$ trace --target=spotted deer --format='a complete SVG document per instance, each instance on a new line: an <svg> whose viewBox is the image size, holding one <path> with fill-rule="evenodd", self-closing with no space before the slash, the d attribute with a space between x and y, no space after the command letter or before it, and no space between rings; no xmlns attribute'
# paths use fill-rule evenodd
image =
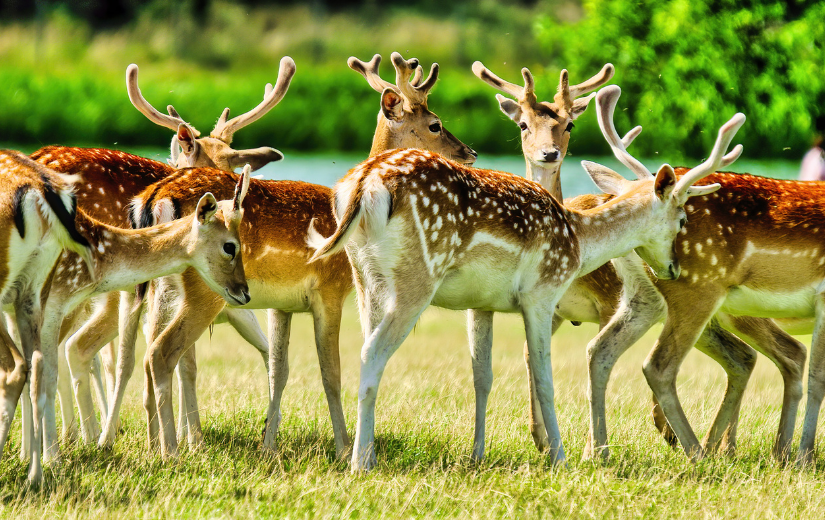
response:
<svg viewBox="0 0 825 520"><path fill-rule="evenodd" d="M591 402L591 429L584 457L608 456L604 396L612 367L620 355L655 323L664 319L665 309L662 298L651 284L625 273L630 279L625 284L613 264L609 263L573 282L559 303L553 325L554 332L565 319L574 323L591 322L599 324L601 331L588 346L590 385L588 392ZM805 354L804 347L770 320L750 317L732 317L720 313L703 332L696 347L721 364L728 377L726 395L704 442L708 449L734 450L736 426L735 405L741 397L754 363L754 351L738 337L743 338L769 357L779 368L785 381L785 402L774 452L778 456L787 450L794 431L788 417L793 411L793 401L799 399ZM556 118L546 117L542 120L531 107L536 105L532 77L527 69L522 70L525 82L523 87L504 81L484 67L480 62L475 62L472 69L478 77L492 86L514 97L516 101L497 95L500 106L522 128L522 144L528 167L527 176L538 180L561 201L561 192L558 170L567 148L566 132L555 136L566 122L564 106L575 106L588 98L574 99L612 77L612 65L606 65L599 74L579 85L569 87L567 70L562 71L554 105L542 103ZM621 140L613 128L611 107L609 116L600 108L600 126L618 159L637 175L648 178L653 176L624 148L640 133L641 127L637 127ZM542 451L549 446L541 416L533 378L530 372L529 353L525 343L525 355L530 393L529 426L536 445ZM531 167L544 155L543 150L556 148L556 143L563 143L553 175L536 175ZM578 209L588 209L605 202L603 197L584 196L566 200L565 204ZM678 442L662 417L654 398L654 422L672 445ZM688 218L704 213L708 199L701 198L688 205ZM633 254L621 261L624 265L635 258L635 274L645 269Z"/></svg>
<svg viewBox="0 0 825 520"><path fill-rule="evenodd" d="M211 193L204 194L191 214L173 222L135 230L104 224L78 210L75 222L79 235L91 244L91 269L75 253L63 252L54 271L49 298L45 305L42 333L42 346L44 365L41 384L34 375L32 386L40 388L45 404L40 414L34 416L35 424L44 424L45 462L58 458L57 434L54 405L57 381L58 348L60 343L61 328L65 328L64 319L74 308L94 295L127 289L151 279L191 268L215 294L239 306L251 301L244 271L242 245L239 237L243 214L242 205L248 189L251 169L248 165L227 200L218 201ZM88 384L88 372L78 375L81 384Z"/></svg>
<svg viewBox="0 0 825 520"><path fill-rule="evenodd" d="M44 356L41 346L41 326L44 316L44 305L54 273L54 266L63 250L73 251L80 266L91 265L93 258L88 239L77 230L75 223L76 200L73 192L77 177L60 174L42 166L19 152L2 150L0 154L0 218L0 303L14 307L16 328L19 332L20 348L16 346L2 320L0 320L0 394L3 398L0 413L0 457L7 440L18 400L28 401L36 413L41 414L45 405L41 378L44 371ZM37 484L42 480L42 468L40 458L43 431L41 423L27 424L33 441L28 445L30 461L28 481ZM32 382L27 396L22 395L28 377Z"/></svg>
<svg viewBox="0 0 825 520"><path fill-rule="evenodd" d="M253 180L242 240L255 252L246 259L247 273L255 299L247 308L270 308L270 404L264 436L264 448L273 449L281 419L280 401L288 376L288 344L292 312L312 312L323 383L330 410L337 455L343 456L349 444L340 398L340 368L338 341L343 300L352 289L352 269L345 254L335 255L325 262L306 265L312 252L305 243L305 233L311 219L315 219L321 229L332 232L336 225L329 203L332 194L329 188L306 183ZM150 314L150 344L144 364L148 378L144 395L149 421L149 444L154 445L159 436L161 453L166 457L177 455L177 443L170 404L167 398L170 388L167 374L179 360L190 362L195 351L185 348L204 332L212 318L225 304L207 295L200 281L183 273L183 299L173 302L157 302ZM425 147L465 163L473 163L477 154L444 129L437 117L426 108L427 97L436 80L438 68L435 64L426 80L420 81L423 75L417 59L405 60L393 52L396 85L381 80L377 73L380 56L375 56L368 64L351 57L348 64L364 76L371 86L383 94L372 155L385 146ZM234 181L229 174L206 178L184 170L142 193L136 204L150 212L163 204L175 204L182 208L192 204L197 193L208 190L220 193ZM440 126L423 134L415 120L425 115ZM188 393L186 409L188 417L197 416L197 404L188 402ZM173 317L168 310L170 303L177 311ZM198 422L188 421L190 430Z"/></svg>
<svg viewBox="0 0 825 520"><path fill-rule="evenodd" d="M346 248L362 286L358 292L365 343L362 350L357 429L352 454L352 471L369 470L374 464L374 409L379 383L387 362L428 305L469 310L474 315L471 337L477 405L473 458L481 459L484 449L484 416L492 380L491 351L492 312L520 312L524 318L531 363L553 462L562 462L565 457L554 408L550 352L551 317L559 299L575 278L635 249L661 277L672 278L680 274L671 246L684 220L684 205L689 197L713 193L719 186L692 186L721 162L731 163L741 151L740 147L722 157L744 117L739 113L721 128L711 159L677 181L671 167L663 164L654 180L627 181L613 171L594 163L582 163L599 187L619 196L595 209L579 211L566 208L538 184L511 174L468 167L419 150L387 152L368 160L349 172L335 187L335 209L338 227L329 239L311 227L308 240L316 251L311 260L324 260ZM598 94L604 103L615 102L620 90L609 86Z"/></svg>
<svg viewBox="0 0 825 520"><path fill-rule="evenodd" d="M248 163L255 169L283 157L277 150L266 148L235 150L229 146L235 133L263 116L283 99L296 70L292 58L285 57L281 60L278 78L275 85L267 84L263 101L250 111L229 120L229 108L225 109L209 137L197 138L199 132L183 120L170 104L168 116L157 111L143 96L138 85L138 67L130 64L126 73L127 92L134 106L155 123L177 131L172 141L172 158L169 165L114 150L48 146L31 155L35 160L59 171L75 173L80 176L77 195L80 206L92 217L108 224L126 228L134 227L128 218L127 208L132 198L148 186L173 173L178 166L207 166L231 169ZM67 350L74 363L74 374L89 366L102 346L117 336L119 299L116 292L94 298L91 316L67 342ZM265 336L252 313L244 310L227 309L223 316L243 337L260 352L266 365L268 361L268 347ZM119 360L115 368L111 354L103 358L114 372L109 379L109 393L113 401L120 401L133 366L127 367ZM72 437L74 424L69 372L61 376L61 407L64 435ZM81 431L86 442L94 442L101 435L93 409L81 410ZM112 445L115 430L114 426L100 439L102 445ZM122 295L124 309L132 303L132 299ZM77 396L84 403L91 403L91 395ZM82 386L80 391L88 392L88 386ZM117 425L117 413L111 423Z"/></svg>

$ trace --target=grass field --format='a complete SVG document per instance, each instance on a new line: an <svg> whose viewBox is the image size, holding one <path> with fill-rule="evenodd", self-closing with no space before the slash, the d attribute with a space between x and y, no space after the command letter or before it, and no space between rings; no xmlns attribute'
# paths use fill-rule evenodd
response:
<svg viewBox="0 0 825 520"><path fill-rule="evenodd" d="M277 455L263 455L259 448L266 403L266 379L260 357L224 324L198 342L199 390L205 441L198 451L184 450L178 460L163 464L157 454L147 454L139 376L132 380L124 407L124 430L111 453L79 445L62 446L63 462L45 472L46 484L40 492L22 491L27 468L17 457L21 435L17 423L0 465L0 516L6 518L87 517L242 518L267 516L296 518L315 517L377 518L382 517L553 517L822 518L825 514L825 460L820 453L817 471L801 472L775 464L769 454L779 416L781 380L773 365L760 358L742 408L737 456L711 458L693 466L666 446L649 421L650 397L640 367L658 329L634 346L617 364L608 393L608 419L613 458L605 466L580 461L587 429L585 346L596 326L564 327L554 338L553 356L556 403L569 466L554 470L534 448L526 424L526 377L521 355L524 332L519 316L498 314L495 324L494 363L495 380L488 409L487 457L480 465L470 462L474 403L471 372L462 313L430 309L389 364L379 391L376 426L378 469L366 475L350 475L346 463L336 461L331 428L307 315L295 317L291 342L290 375L283 402L283 421ZM700 353L692 353L683 365L679 388L688 416L701 435L708 426L725 381L722 371ZM353 303L345 311L341 348L345 411L351 436L354 431L360 335Z"/></svg>

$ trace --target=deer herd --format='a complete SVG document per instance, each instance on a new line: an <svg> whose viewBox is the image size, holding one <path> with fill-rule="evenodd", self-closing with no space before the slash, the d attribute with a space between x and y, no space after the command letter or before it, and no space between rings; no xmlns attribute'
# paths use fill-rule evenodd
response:
<svg viewBox="0 0 825 520"><path fill-rule="evenodd" d="M1 150L0 293L7 319L0 323L0 456L21 401L21 457L30 461L28 481L42 482L42 463L58 461L60 439L114 445L125 386L134 370L136 332L145 313L144 403L149 447L175 458L179 433L191 446L202 442L196 390L195 340L216 320L227 321L262 355L270 387L263 448L274 451L281 418L280 402L289 375L288 348L292 313L310 312L338 458L350 455L353 472L374 467L375 403L385 366L429 305L466 310L476 403L472 459L484 457L485 417L492 381L493 312L521 313L525 324L530 428L536 446L559 464L566 455L555 410L550 338L563 320L598 323L600 331L587 347L590 426L585 458L609 458L605 395L613 364L654 323L665 325L642 369L653 392L655 425L693 461L715 451L733 451L743 394L759 350L776 364L784 380L783 405L772 455L783 462L791 457L795 422L802 393L806 349L771 318L790 318L813 324L806 407L796 464L807 466L815 462L815 435L825 384L825 183L786 181L719 171L740 157L741 144L727 150L746 117L738 113L722 126L706 161L691 169L662 165L654 174L627 151L641 126L620 137L612 120L621 89L606 85L614 74L610 63L586 82L572 86L564 69L553 101L538 101L531 72L522 68L523 85L507 82L476 61L472 73L497 90L499 108L520 128L526 176L472 167L478 154L450 133L426 103L440 71L435 63L425 79L419 61L392 54L395 84L379 77L380 54L367 63L351 57L347 63L380 94L380 109L370 155L331 188L308 183L250 178L251 172L284 156L274 148L234 150L233 134L262 117L284 98L296 69L292 58L282 58L275 86L267 84L260 105L231 119L228 107L205 138L170 105L164 115L141 95L136 64L126 68L128 99L150 120L173 131L169 165L114 150L47 146L29 155ZM636 177L632 181L600 164L582 160L582 167L604 194L562 199L560 171L574 124L595 97L598 125L615 156ZM693 345L721 364L727 375L727 388L706 438L699 442L680 404L675 385L680 364ZM343 304L354 287L363 331L355 437L350 442L342 406L339 340ZM172 374L176 369L180 389L178 426L173 418ZM252 309L267 309L268 333L262 331ZM56 397L60 397L62 436L57 432Z"/></svg>

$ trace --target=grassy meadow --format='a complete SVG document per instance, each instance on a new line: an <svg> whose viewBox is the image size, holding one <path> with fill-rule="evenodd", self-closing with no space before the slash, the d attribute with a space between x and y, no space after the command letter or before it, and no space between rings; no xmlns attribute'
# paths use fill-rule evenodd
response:
<svg viewBox="0 0 825 520"><path fill-rule="evenodd" d="M110 453L77 444L62 446L63 462L45 471L46 483L40 492L23 490L27 466L16 457L21 442L18 422L0 465L0 518L149 517L174 518L333 517L360 518L431 517L554 517L821 518L825 512L824 460L821 453L816 471L802 472L775 464L769 454L779 415L781 380L773 365L760 358L742 408L737 456L711 458L695 465L665 445L649 420L650 396L640 366L659 329L648 334L617 363L608 395L608 419L613 458L605 466L581 461L587 427L585 343L596 333L595 325L565 326L554 338L553 354L556 401L569 467L555 469L534 449L526 424L526 378L522 360L523 326L517 315L496 315L493 371L496 377L489 404L486 460L479 464L470 462L475 397L462 313L430 309L390 362L380 388L377 409L377 469L366 475L351 475L345 462L337 461L308 315L295 316L291 341L290 378L283 401L283 419L277 455L262 454L260 444L266 401L266 379L260 357L224 324L198 342L200 402L205 439L200 450L183 449L179 460L163 463L156 453L147 454L139 374L132 379L123 410L123 431ZM724 374L711 360L694 351L684 363L678 386L687 414L701 435L709 424L724 383ZM350 434L354 434L360 336L355 305L346 308L341 343L344 402Z"/></svg>

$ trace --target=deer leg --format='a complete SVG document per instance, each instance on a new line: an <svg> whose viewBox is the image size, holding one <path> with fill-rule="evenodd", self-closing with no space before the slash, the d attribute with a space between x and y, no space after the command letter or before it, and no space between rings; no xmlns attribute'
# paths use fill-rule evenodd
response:
<svg viewBox="0 0 825 520"><path fill-rule="evenodd" d="M343 303L337 295L320 298L321 304L313 309L313 316L316 345L323 384L328 403L334 435L336 450L336 456L340 459L345 459L348 453L350 441L346 428L346 424L341 401L341 380L339 346L339 339L342 307Z"/></svg>
<svg viewBox="0 0 825 520"><path fill-rule="evenodd" d="M702 444L704 452L714 452L722 449L732 456L735 451L736 443L735 435L739 412L745 388L756 363L756 352L742 340L722 328L717 320L713 318L702 333L696 345L698 349L719 363L727 374L727 383L725 393L719 405L713 422Z"/></svg>
<svg viewBox="0 0 825 520"><path fill-rule="evenodd" d="M2 323L0 323L0 399L2 399L2 409L0 409L0 458L1 460L4 447L8 439L18 400L21 398L25 385L27 373L25 359L18 350ZM29 396L25 396L23 400L27 400Z"/></svg>
<svg viewBox="0 0 825 520"><path fill-rule="evenodd" d="M528 396L530 404L528 408L528 426L535 445L540 452L544 452L550 450L550 444L541 411L541 407L536 390L536 384L530 361L530 354L527 342L523 343L523 356L527 372L528 384ZM553 334L564 321L565 319L554 313L552 324L552 332Z"/></svg>
<svg viewBox="0 0 825 520"><path fill-rule="evenodd" d="M825 329L825 295L819 292L816 296L816 319L813 334L808 373L808 382L807 399L802 432L797 459L797 466L813 466L815 461L815 441L818 418L825 390Z"/></svg>
<svg viewBox="0 0 825 520"><path fill-rule="evenodd" d="M179 391L181 398L181 406L179 410L179 417L182 418L181 437L185 436L190 447L197 448L203 441L196 387L197 371L196 351L194 345L190 345L181 356L176 368L179 380Z"/></svg>
<svg viewBox="0 0 825 520"><path fill-rule="evenodd" d="M101 360L99 354L92 358L90 373L91 372L92 387L100 412L101 419L103 422L108 414L109 407L106 386L103 374L101 370ZM93 442L97 442L97 436L91 441ZM110 342L106 342L107 346Z"/></svg>
<svg viewBox="0 0 825 520"><path fill-rule="evenodd" d="M588 345L588 397L590 401L590 432L587 445L583 456L586 460L598 457L606 461L609 457L608 436L606 422L606 392L612 370L619 357L659 320L664 312L664 307L660 298L653 299L639 293L621 302L620 306L607 324Z"/></svg>
<svg viewBox="0 0 825 520"><path fill-rule="evenodd" d="M72 389L71 377L68 365L66 347L65 343L61 343L59 347L58 362L58 387L57 387L60 404L62 422L61 435L62 439L67 442L71 442L77 439L78 435L78 426L74 412L74 403L75 399Z"/></svg>
<svg viewBox="0 0 825 520"><path fill-rule="evenodd" d="M269 357L268 363L269 371L269 388L270 400L265 427L263 445L264 449L275 450L276 438L282 418L280 408L280 404L284 388L287 382L289 372L288 351L292 314L284 311L268 309Z"/></svg>
<svg viewBox="0 0 825 520"><path fill-rule="evenodd" d="M537 305L523 303L522 311L527 339L530 366L534 376L535 388L540 404L541 414L544 420L546 433L549 440L549 456L554 465L563 463L565 459L565 454L555 411L550 345L552 333L551 325L545 316L551 316L556 303L556 298L542 298L542 303Z"/></svg>
<svg viewBox="0 0 825 520"><path fill-rule="evenodd" d="M770 319L736 316L719 313L720 324L737 335L771 360L777 367L782 375L784 384L783 401L780 422L772 453L777 460L786 461L790 454L797 414L802 395L802 380L807 352L805 346L780 328Z"/></svg>
<svg viewBox="0 0 825 520"><path fill-rule="evenodd" d="M475 419L475 431L471 458L476 461L480 461L483 457L485 449L485 434L486 412L489 394L491 390L493 381L492 358L492 342L493 312L487 311L469 310L467 316L468 335L471 355L476 402Z"/></svg>
<svg viewBox="0 0 825 520"><path fill-rule="evenodd" d="M241 336L245 340L257 350L261 354L266 370L268 370L269 356L269 345L266 337L263 332L253 311L248 309L235 309L227 307L223 311L229 323Z"/></svg>
<svg viewBox="0 0 825 520"><path fill-rule="evenodd" d="M376 328L366 340L361 352L361 368L359 389L358 420L352 456L351 468L353 473L371 469L376 463L374 444L375 406L379 384L388 360L407 336L432 298L434 291L425 280L416 280L417 286L396 288L398 294L404 294L403 307L398 305L398 299L392 294L386 294L384 302L395 302L388 309ZM369 302L369 308L373 308L373 302Z"/></svg>
<svg viewBox="0 0 825 520"><path fill-rule="evenodd" d="M30 392L28 368L29 369L28 361L22 348L22 344L19 333L17 329L16 317L16 313L3 312L3 317L6 324L6 329L17 353L21 355L23 362L24 384L21 394L21 443L19 455L19 459L24 462L29 460L31 454L32 434L33 430L31 401L29 398Z"/></svg>
<svg viewBox="0 0 825 520"><path fill-rule="evenodd" d="M82 438L85 443L95 443L101 435L101 430L96 414L92 398L90 377L91 365L98 351L107 343L115 338L118 333L117 323L113 319L118 310L118 293L109 293L106 298L95 305L95 312L66 343L66 351L71 373L72 383L80 417ZM106 419L105 412L102 418Z"/></svg>
<svg viewBox="0 0 825 520"><path fill-rule="evenodd" d="M106 416L108 417L111 409L110 405L114 399L115 389L117 354L117 344L114 340L104 346L99 352L99 356L105 387L105 394L107 403L106 408Z"/></svg>
<svg viewBox="0 0 825 520"><path fill-rule="evenodd" d="M119 423L119 411L125 394L126 386L134 370L135 364L135 346L139 325L139 320L143 305L143 299L126 292L120 293L118 328L118 352L116 358L116 367L113 392L111 403L102 432L98 441L98 446L102 448L109 448L113 446ZM151 451L152 438L151 427L152 422L150 418L149 446ZM156 417L153 412L149 417ZM144 404L146 407L146 400L144 396Z"/></svg>
<svg viewBox="0 0 825 520"><path fill-rule="evenodd" d="M698 287L693 289L694 294L704 294L703 306L679 297L667 298L667 317L662 333L644 363L643 370L648 383L655 395L668 422L678 438L686 454L693 460L700 460L705 455L684 413L676 391L676 378L681 364L687 354L696 343L710 318L714 315L724 296L719 290L713 287Z"/></svg>

